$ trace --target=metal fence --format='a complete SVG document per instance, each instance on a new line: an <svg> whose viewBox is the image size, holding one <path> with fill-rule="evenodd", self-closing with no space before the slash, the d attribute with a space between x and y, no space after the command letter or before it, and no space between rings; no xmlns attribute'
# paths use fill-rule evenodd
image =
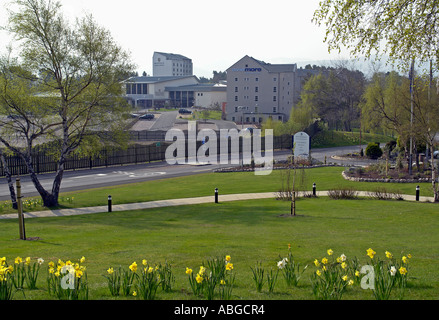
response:
<svg viewBox="0 0 439 320"><path fill-rule="evenodd" d="M67 158L64 166L65 170L88 169L121 165L146 163L154 161L165 161L166 150L173 142L160 141L146 145L135 144L125 149L106 148L101 151L98 156L88 157L80 156L75 154ZM42 150L32 153L33 168L37 174L53 172L57 171L57 162L55 157L49 155L47 151ZM27 166L21 157L17 155L4 155L5 159L10 172L13 176L28 174ZM275 136L273 140L273 150L286 149L291 149L292 145L292 140L290 135ZM0 176L5 176L5 169L0 161ZM196 147L197 151L201 147L202 142L196 141ZM265 140L262 136L261 146L264 151ZM220 145L218 142L217 149L217 154L221 153ZM243 150L242 145L242 137L240 140L240 150ZM187 141L186 142L186 158L188 150ZM228 152L230 155L231 149L230 143Z"/></svg>

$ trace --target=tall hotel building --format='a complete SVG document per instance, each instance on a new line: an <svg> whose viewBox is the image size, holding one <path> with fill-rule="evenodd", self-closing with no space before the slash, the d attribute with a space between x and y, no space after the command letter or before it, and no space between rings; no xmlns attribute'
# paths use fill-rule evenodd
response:
<svg viewBox="0 0 439 320"><path fill-rule="evenodd" d="M178 54L158 52L154 52L153 57L153 77L168 76L193 76L193 65L192 60L182 55Z"/></svg>
<svg viewBox="0 0 439 320"><path fill-rule="evenodd" d="M246 56L227 69L227 104L226 108L227 120L233 121L240 124L259 124L270 117L274 120L288 121L292 107L298 103L303 81L313 70L298 69L296 64L272 64L257 60L250 56Z"/></svg>

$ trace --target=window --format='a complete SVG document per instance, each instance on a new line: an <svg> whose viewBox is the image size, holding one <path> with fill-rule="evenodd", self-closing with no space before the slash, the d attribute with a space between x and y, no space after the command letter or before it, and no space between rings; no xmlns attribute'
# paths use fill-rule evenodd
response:
<svg viewBox="0 0 439 320"><path fill-rule="evenodd" d="M255 81L258 82L259 80L259 78L255 78Z"/></svg>
<svg viewBox="0 0 439 320"><path fill-rule="evenodd" d="M235 92L238 92L238 87L235 87Z"/></svg>
<svg viewBox="0 0 439 320"><path fill-rule="evenodd" d="M258 96L255 96L255 101L259 101L258 98Z"/></svg>
<svg viewBox="0 0 439 320"><path fill-rule="evenodd" d="M277 107L273 107L273 113L277 113Z"/></svg>
<svg viewBox="0 0 439 320"><path fill-rule="evenodd" d="M276 76L275 78L274 76L273 81L276 82L277 80Z"/></svg>
<svg viewBox="0 0 439 320"><path fill-rule="evenodd" d="M234 117L232 117L232 121L236 121L236 118Z"/></svg>
<svg viewBox="0 0 439 320"><path fill-rule="evenodd" d="M273 96L273 102L276 102L277 101L277 97L275 96Z"/></svg>
<svg viewBox="0 0 439 320"><path fill-rule="evenodd" d="M257 87L255 87L255 92L260 92L258 90L260 89Z"/></svg>
<svg viewBox="0 0 439 320"><path fill-rule="evenodd" d="M277 87L273 87L273 92L276 93L277 91Z"/></svg>
<svg viewBox="0 0 439 320"><path fill-rule="evenodd" d="M136 87L137 87L136 84L132 84L131 91L132 89L132 94L137 94Z"/></svg>
<svg viewBox="0 0 439 320"><path fill-rule="evenodd" d="M239 101L238 100L238 96L235 96L235 102Z"/></svg>
<svg viewBox="0 0 439 320"><path fill-rule="evenodd" d="M235 107L235 112L238 112L238 107Z"/></svg>
<svg viewBox="0 0 439 320"><path fill-rule="evenodd" d="M238 80L238 78L235 78L236 83Z"/></svg>
<svg viewBox="0 0 439 320"><path fill-rule="evenodd" d="M148 84L142 84L143 88L143 94L146 94L144 95L148 94L147 85Z"/></svg>
<svg viewBox="0 0 439 320"><path fill-rule="evenodd" d="M131 94L131 84L126 84L126 93L127 95Z"/></svg>

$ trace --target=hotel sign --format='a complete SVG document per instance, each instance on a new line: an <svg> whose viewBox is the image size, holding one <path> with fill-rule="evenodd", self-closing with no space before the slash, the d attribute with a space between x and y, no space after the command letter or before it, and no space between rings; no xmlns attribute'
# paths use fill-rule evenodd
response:
<svg viewBox="0 0 439 320"><path fill-rule="evenodd" d="M233 68L232 71L237 72L262 72L262 68Z"/></svg>

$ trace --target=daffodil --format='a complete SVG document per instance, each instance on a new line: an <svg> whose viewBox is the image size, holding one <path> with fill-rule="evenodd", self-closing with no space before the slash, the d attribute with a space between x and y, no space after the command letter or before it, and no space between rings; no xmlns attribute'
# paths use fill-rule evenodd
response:
<svg viewBox="0 0 439 320"><path fill-rule="evenodd" d="M390 272L391 276L395 276L395 275L397 271L395 266L392 266L390 270Z"/></svg>
<svg viewBox="0 0 439 320"><path fill-rule="evenodd" d="M340 257L340 258L342 262L346 261L347 258L343 253Z"/></svg>
<svg viewBox="0 0 439 320"><path fill-rule="evenodd" d="M135 291L133 291L133 295L134 297L137 296L137 292Z"/></svg>
<svg viewBox="0 0 439 320"><path fill-rule="evenodd" d="M143 265L146 266L148 264L146 259L143 259L142 262Z"/></svg>
<svg viewBox="0 0 439 320"><path fill-rule="evenodd" d="M232 261L231 260L231 256L229 255L228 255L225 257L225 261L228 262Z"/></svg>
<svg viewBox="0 0 439 320"><path fill-rule="evenodd" d="M367 249L367 255L372 259L375 257L373 256L377 253L372 249L371 248Z"/></svg>
<svg viewBox="0 0 439 320"><path fill-rule="evenodd" d="M385 251L385 254L388 259L392 259L393 255L388 251Z"/></svg>
<svg viewBox="0 0 439 320"><path fill-rule="evenodd" d="M341 265L341 266L344 270L347 266L347 265L344 261Z"/></svg>
<svg viewBox="0 0 439 320"><path fill-rule="evenodd" d="M197 274L196 279L197 283L201 283L204 279L200 274Z"/></svg>
<svg viewBox="0 0 439 320"><path fill-rule="evenodd" d="M316 258L314 261L315 266L318 267L320 264L318 260Z"/></svg>
<svg viewBox="0 0 439 320"><path fill-rule="evenodd" d="M6 257L2 257L1 259L0 257L0 266L3 266L6 262Z"/></svg>
<svg viewBox="0 0 439 320"><path fill-rule="evenodd" d="M328 249L327 252L327 253L330 257L333 253L333 250L332 249Z"/></svg>
<svg viewBox="0 0 439 320"><path fill-rule="evenodd" d="M20 264L22 262L22 258L20 257L16 257L14 262L16 263L14 264Z"/></svg>
<svg viewBox="0 0 439 320"><path fill-rule="evenodd" d="M107 273L111 275L112 274L114 273L114 270L111 266L107 271Z"/></svg>
<svg viewBox="0 0 439 320"><path fill-rule="evenodd" d="M138 263L134 262L129 266L129 268L132 272L136 272L137 270L137 264Z"/></svg>
<svg viewBox="0 0 439 320"><path fill-rule="evenodd" d="M360 277L360 271L357 270L355 273L356 278L357 277Z"/></svg>
<svg viewBox="0 0 439 320"><path fill-rule="evenodd" d="M404 264L408 263L408 258L405 256L403 256L402 259L403 263L406 263Z"/></svg>
<svg viewBox="0 0 439 320"><path fill-rule="evenodd" d="M323 258L322 261L323 264L327 264L328 263L328 259L327 258Z"/></svg>
<svg viewBox="0 0 439 320"><path fill-rule="evenodd" d="M40 258L39 257L37 261L39 265L42 265L44 263L44 259Z"/></svg>
<svg viewBox="0 0 439 320"><path fill-rule="evenodd" d="M226 283L224 279L221 279L220 283L221 285L225 285Z"/></svg>
<svg viewBox="0 0 439 320"><path fill-rule="evenodd" d="M25 258L25 264L28 265L30 264L31 260L31 259L32 258L29 257Z"/></svg>
<svg viewBox="0 0 439 320"><path fill-rule="evenodd" d="M203 275L205 273L206 269L205 267L201 266L199 272L200 275Z"/></svg>
<svg viewBox="0 0 439 320"><path fill-rule="evenodd" d="M351 286L355 283L354 282L353 280L349 280L348 285Z"/></svg>
<svg viewBox="0 0 439 320"><path fill-rule="evenodd" d="M186 268L186 274L190 275L191 273L192 275L193 270L187 267Z"/></svg>
<svg viewBox="0 0 439 320"><path fill-rule="evenodd" d="M233 270L233 264L231 263L227 263L226 268L226 270L231 271L229 270Z"/></svg>
<svg viewBox="0 0 439 320"><path fill-rule="evenodd" d="M321 274L320 270L317 270L316 273L318 276L321 276Z"/></svg>
<svg viewBox="0 0 439 320"><path fill-rule="evenodd" d="M83 255L81 259L80 258L80 263L84 263L85 262L85 258Z"/></svg>
<svg viewBox="0 0 439 320"><path fill-rule="evenodd" d="M400 267L399 271L401 275L405 275L407 273L407 269L404 267Z"/></svg>
<svg viewBox="0 0 439 320"><path fill-rule="evenodd" d="M147 272L150 273L152 273L154 270L154 268L150 267L149 267Z"/></svg>
<svg viewBox="0 0 439 320"><path fill-rule="evenodd" d="M347 275L343 276L342 279L343 281L347 281L348 279Z"/></svg>

